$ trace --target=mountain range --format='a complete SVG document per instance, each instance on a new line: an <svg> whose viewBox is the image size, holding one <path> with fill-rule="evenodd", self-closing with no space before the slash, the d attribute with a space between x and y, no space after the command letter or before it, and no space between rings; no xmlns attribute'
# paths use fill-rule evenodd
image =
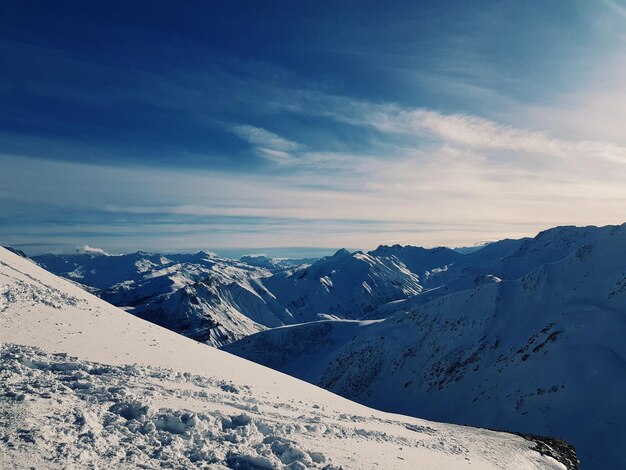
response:
<svg viewBox="0 0 626 470"><path fill-rule="evenodd" d="M477 426L561 436L574 443L585 468L619 468L625 460L620 444L626 440L626 305L626 225L597 228L560 227L543 232L529 240L496 242L422 278L426 289L419 295L386 305L368 320L315 322L268 330L226 346L226 350L305 380L359 402L388 411ZM385 249L386 254L399 258L403 248Z"/></svg>
<svg viewBox="0 0 626 470"><path fill-rule="evenodd" d="M413 272L398 257L343 250L309 264L300 265L301 260L272 259L265 257L244 257L240 260L223 258L204 252L193 254L160 254L141 252L118 256L90 253L36 256L32 259L49 271L80 284L99 297L140 317L207 344L222 346L253 333L274 327L328 318L355 319L371 313L384 304L418 294L423 290L418 273L458 255L452 249L442 248L407 255L412 267L425 266L421 271Z"/></svg>
<svg viewBox="0 0 626 470"><path fill-rule="evenodd" d="M530 238L500 240L472 250L385 245L368 252L343 250L318 260L276 262L270 258L231 260L203 252L193 255L162 255L143 253L119 256L89 255L49 255L34 258L42 267L85 285L91 292L131 313L189 337L294 376L348 398L382 410L442 421L566 438L577 447L583 464L595 468L613 468L624 460L618 444L626 440L626 350L622 339L626 333L626 225L601 227L555 227Z"/></svg>
<svg viewBox="0 0 626 470"><path fill-rule="evenodd" d="M407 469L498 469L527 470L579 468L573 449L563 441L438 423L377 411L347 400L322 389L171 332L118 309L65 280L45 271L29 260L0 247L0 449L0 467L4 469L110 468L177 469L205 468L226 469L331 469L374 468Z"/></svg>

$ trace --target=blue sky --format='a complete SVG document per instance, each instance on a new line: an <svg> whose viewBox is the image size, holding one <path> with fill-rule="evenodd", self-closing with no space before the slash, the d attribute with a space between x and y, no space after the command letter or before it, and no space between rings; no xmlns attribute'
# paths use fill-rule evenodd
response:
<svg viewBox="0 0 626 470"><path fill-rule="evenodd" d="M0 243L21 247L29 253L73 250L86 244L114 252L137 250L287 253L291 256L324 253L338 247L371 248L381 243L458 246L505 237L525 236L552 225L623 223L626 212L626 57L626 3L622 0L553 0L499 1L365 2L3 2L0 25Z"/></svg>

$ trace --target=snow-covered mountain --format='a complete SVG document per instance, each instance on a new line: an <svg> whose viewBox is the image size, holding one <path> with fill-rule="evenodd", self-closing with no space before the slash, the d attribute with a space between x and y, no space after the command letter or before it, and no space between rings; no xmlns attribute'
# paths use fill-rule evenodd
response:
<svg viewBox="0 0 626 470"><path fill-rule="evenodd" d="M368 253L340 250L335 255L323 258L309 265L293 265L303 260L288 261L256 257L244 257L240 260L226 259L202 252L192 255L162 255L140 252L127 255L109 256L99 254L55 255L38 256L33 259L51 272L91 287L94 294L109 302L143 318L200 341L219 346L267 328L325 318L359 318L388 302L404 299L421 292L420 279L398 257L390 255L380 256ZM456 252L446 249L446 254L436 254L431 258L443 260ZM433 259L424 264L431 267Z"/></svg>
<svg viewBox="0 0 626 470"><path fill-rule="evenodd" d="M451 284L450 289L441 288L386 306L383 319L364 321L324 321L274 329L245 338L225 349L290 374L367 405L388 411L459 423L564 437L575 444L585 468L622 468L626 460L621 446L626 440L626 260L626 225L597 228L558 227L541 233L533 239L505 242L507 246L488 245L487 254L476 251L431 276L426 282L436 286L438 276Z"/></svg>
<svg viewBox="0 0 626 470"><path fill-rule="evenodd" d="M464 258L463 255L449 248L441 247L429 249L407 245L408 246L394 245L392 246L382 245L376 249L368 253L372 256L388 258L395 258L401 262L413 273L422 276L428 271L458 262Z"/></svg>
<svg viewBox="0 0 626 470"><path fill-rule="evenodd" d="M295 320L291 323L311 321L326 316L348 319L359 318L383 304L417 294L422 290L418 276L410 271L400 260L394 257L381 257L359 251L351 253L346 250L339 250L334 255L323 258L308 267L292 272L278 274L264 280L264 285L291 314Z"/></svg>
<svg viewBox="0 0 626 470"><path fill-rule="evenodd" d="M180 254L164 255L142 252L116 256L96 254L48 255L32 257L36 262L50 271L86 286L93 293L105 300L143 318L193 338L216 346L264 329L268 326L277 326L283 323L270 318L264 323L258 323L253 317L242 314L235 305L228 304L229 295L221 295L220 289L230 286L234 290L250 291L249 284L257 278L272 275L267 269L201 251L194 254Z"/></svg>
<svg viewBox="0 0 626 470"><path fill-rule="evenodd" d="M307 265L299 265L303 260L287 260L250 255L238 260L222 258L210 253L164 255L142 252L115 256L91 253L68 255L44 255L32 258L48 270L83 285L86 289L107 301L145 319L202 342L220 347L248 335L273 327L328 318L345 319L375 319L384 318L402 307L406 309L446 294L515 277L549 261L557 259L594 236L594 230L563 227L540 235L534 239L501 240L465 255L444 247L429 249L410 246L381 246L367 253L343 250Z"/></svg>
<svg viewBox="0 0 626 470"><path fill-rule="evenodd" d="M63 255L43 255L31 257L38 264L53 273L72 280L101 290L106 300L122 306L133 306L154 295L173 292L210 274L219 275L224 282L269 275L269 271L235 260L220 257L203 251L193 254L171 254L165 255L140 251L124 255L108 255L96 253L86 253Z"/></svg>
<svg viewBox="0 0 626 470"><path fill-rule="evenodd" d="M545 264L554 262L562 259L576 250L588 244L600 242L614 230L616 226L596 227L561 226L543 231L533 238L514 240L505 239L488 245L481 249L466 255L444 269L433 272L425 281L425 285L430 288L445 287L448 291L465 289L473 286L477 279L490 276L500 279L516 279Z"/></svg>
<svg viewBox="0 0 626 470"><path fill-rule="evenodd" d="M263 255L245 255L238 260L251 266L261 267L267 269L272 272L277 272L307 266L315 262L319 258L273 258Z"/></svg>
<svg viewBox="0 0 626 470"><path fill-rule="evenodd" d="M210 273L203 279L181 288L174 292L157 296L138 305L129 311L140 317L202 342L216 346L223 345L253 333L293 322L291 315L273 296L264 289L260 278L249 277L236 280L226 280L218 274Z"/></svg>
<svg viewBox="0 0 626 470"><path fill-rule="evenodd" d="M0 447L0 467L4 469L48 468L221 468L244 469L276 468L293 469L320 468L537 469L578 468L572 449L563 442L438 423L380 412L357 404L306 383L191 340L125 313L7 250L0 248Z"/></svg>

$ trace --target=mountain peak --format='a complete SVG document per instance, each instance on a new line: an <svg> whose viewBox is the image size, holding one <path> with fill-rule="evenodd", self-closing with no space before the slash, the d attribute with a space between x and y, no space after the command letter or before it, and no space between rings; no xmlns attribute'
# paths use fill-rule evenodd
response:
<svg viewBox="0 0 626 470"><path fill-rule="evenodd" d="M342 248L338 250L332 255L333 258L340 257L350 256L351 254L352 253L344 248Z"/></svg>

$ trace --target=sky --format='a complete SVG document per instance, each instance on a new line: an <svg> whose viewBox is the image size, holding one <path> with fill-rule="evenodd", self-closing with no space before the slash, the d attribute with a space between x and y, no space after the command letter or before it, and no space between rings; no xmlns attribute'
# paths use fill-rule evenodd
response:
<svg viewBox="0 0 626 470"><path fill-rule="evenodd" d="M0 9L0 244L24 249L28 254L72 251L85 245L116 253L143 250L170 252L206 250L229 254L252 252L289 256L315 256L339 248L370 249L382 244L469 246L486 241L527 236L556 225L606 225L626 222L626 0L506 0L370 1L87 2L7 1Z"/></svg>

